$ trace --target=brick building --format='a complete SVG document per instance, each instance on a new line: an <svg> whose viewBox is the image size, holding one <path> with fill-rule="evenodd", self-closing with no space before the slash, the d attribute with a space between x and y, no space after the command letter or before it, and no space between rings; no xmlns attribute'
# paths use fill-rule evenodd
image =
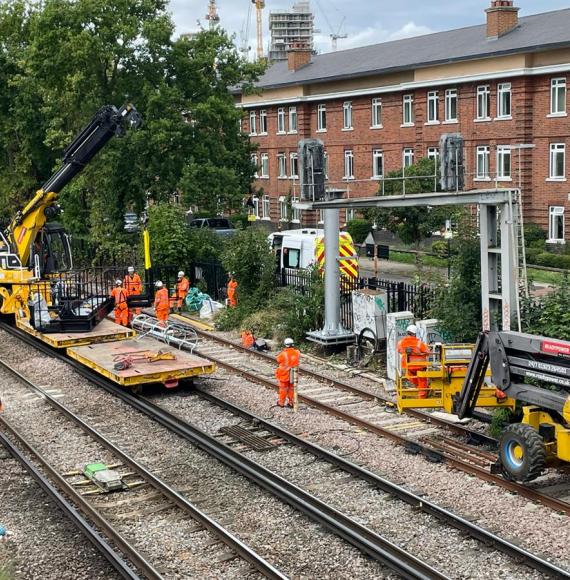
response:
<svg viewBox="0 0 570 580"><path fill-rule="evenodd" d="M526 223L535 222L548 231L551 241L562 241L570 235L565 223L570 205L570 186L567 181L566 151L570 141L566 83L570 69L570 8L521 18L512 0L493 0L485 12L487 24L316 56L300 45L289 52L287 61L273 64L258 82L259 94L237 96L239 106L244 108L242 127L260 147L254 159L259 168L255 187L264 191L255 202L258 216L277 227L281 220L301 225L314 225L320 219L311 212L292 211L288 198L298 195L297 145L300 138L321 138L326 148L328 187L347 190L350 196L373 196L380 190L383 175L408 165L425 156L437 156L439 139L442 133L460 132L465 140L466 188L517 187L521 185ZM533 149L516 147L522 144L533 144Z"/></svg>

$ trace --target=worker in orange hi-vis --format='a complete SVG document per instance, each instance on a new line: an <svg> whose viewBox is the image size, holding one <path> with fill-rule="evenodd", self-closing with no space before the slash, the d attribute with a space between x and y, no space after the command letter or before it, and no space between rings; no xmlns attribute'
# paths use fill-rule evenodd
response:
<svg viewBox="0 0 570 580"><path fill-rule="evenodd" d="M114 300L115 308L114 307L115 323L124 326L128 326L129 322L129 311L127 301L127 292L125 288L123 288L123 282L117 279L115 288L111 292L111 296Z"/></svg>
<svg viewBox="0 0 570 580"><path fill-rule="evenodd" d="M242 346L249 349L252 348L255 342L255 338L253 332L250 330L246 329L242 331L241 336L241 340Z"/></svg>
<svg viewBox="0 0 570 580"><path fill-rule="evenodd" d="M228 305L231 309L237 306L237 293L238 283L235 279L233 273L228 273L229 279L227 286L227 291Z"/></svg>
<svg viewBox="0 0 570 580"><path fill-rule="evenodd" d="M156 316L159 322L159 326L166 326L170 309L170 305L169 300L168 291L161 281L156 282L157 291L155 295L154 306Z"/></svg>
<svg viewBox="0 0 570 580"><path fill-rule="evenodd" d="M285 348L277 355L276 359L279 365L275 372L275 376L279 382L278 406L284 407L287 400L287 406L292 407L296 407L296 387L300 355L300 351L294 348L294 341L290 338L286 338L284 342Z"/></svg>
<svg viewBox="0 0 570 580"><path fill-rule="evenodd" d="M127 275L125 276L124 283L124 287L127 293L127 296L140 296L143 292L143 286L142 281L139 275L135 271L134 266L129 266ZM129 323L132 322L133 315L138 316L141 312L141 308L135 308L129 310Z"/></svg>
<svg viewBox="0 0 570 580"><path fill-rule="evenodd" d="M403 376L419 389L418 398L427 398L428 394L428 379L425 377L418 377L417 373L426 369L426 362L431 351L427 344L417 337L417 325L411 324L406 329L407 335L398 342L397 349L401 356L401 367Z"/></svg>
<svg viewBox="0 0 570 580"><path fill-rule="evenodd" d="M190 281L185 275L184 271L179 271L176 286L176 294L173 300L173 307L175 312L179 312L182 308L190 287Z"/></svg>

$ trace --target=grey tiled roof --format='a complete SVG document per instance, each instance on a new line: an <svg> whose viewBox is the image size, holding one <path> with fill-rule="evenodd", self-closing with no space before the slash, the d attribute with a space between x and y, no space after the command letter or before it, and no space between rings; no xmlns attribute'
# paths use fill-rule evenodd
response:
<svg viewBox="0 0 570 580"><path fill-rule="evenodd" d="M288 71L287 61L277 62L271 66L256 85L261 88L266 88L371 75L465 60L522 52L537 51L560 46L570 46L570 9L564 9L520 18L518 28L498 39L490 40L486 38L486 25L480 25L416 37L314 56L311 63L296 71Z"/></svg>

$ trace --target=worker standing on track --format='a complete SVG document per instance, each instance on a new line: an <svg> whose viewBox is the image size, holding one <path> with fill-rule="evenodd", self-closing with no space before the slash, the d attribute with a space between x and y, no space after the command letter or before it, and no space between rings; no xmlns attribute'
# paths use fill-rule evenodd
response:
<svg viewBox="0 0 570 580"><path fill-rule="evenodd" d="M156 282L157 291L155 295L154 307L156 316L159 322L159 326L166 326L170 309L170 304L169 300L168 291L160 280Z"/></svg>
<svg viewBox="0 0 570 580"><path fill-rule="evenodd" d="M124 285L128 297L133 296L138 296L142 294L143 290L142 280L139 275L135 271L134 266L129 266L127 275L125 276ZM141 308L134 308L129 311L129 323L132 322L133 314L137 316L141 313Z"/></svg>
<svg viewBox="0 0 570 580"><path fill-rule="evenodd" d="M283 407L288 399L288 406L293 408L295 400L295 391L296 375L298 371L300 355L300 351L294 348L294 341L290 338L286 338L284 342L285 348L277 355L276 359L279 365L275 372L275 376L279 382L278 406Z"/></svg>
<svg viewBox="0 0 570 580"><path fill-rule="evenodd" d="M114 300L115 307L114 311L115 319L115 323L124 326L128 326L129 322L129 311L127 301L127 292L125 288L123 288L123 282L117 278L116 283L116 287L111 291L111 296Z"/></svg>
<svg viewBox="0 0 570 580"><path fill-rule="evenodd" d="M228 306L231 308L235 308L237 305L237 294L238 282L236 281L232 272L228 273L229 280L227 286L227 290Z"/></svg>
<svg viewBox="0 0 570 580"><path fill-rule="evenodd" d="M182 308L190 287L190 283L188 279L183 271L178 271L178 279L176 285L176 294L173 300L173 306L175 312L179 312Z"/></svg>
<svg viewBox="0 0 570 580"><path fill-rule="evenodd" d="M426 369L426 362L431 351L427 344L417 337L417 325L411 324L406 329L407 335L400 340L397 346L398 353L401 353L401 363L402 375L414 385L419 391L418 398L427 398L428 394L428 379L424 377L418 377L417 373Z"/></svg>

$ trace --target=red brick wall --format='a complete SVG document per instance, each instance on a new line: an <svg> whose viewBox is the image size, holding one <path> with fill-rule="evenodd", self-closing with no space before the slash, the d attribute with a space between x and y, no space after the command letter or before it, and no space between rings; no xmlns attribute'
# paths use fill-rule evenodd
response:
<svg viewBox="0 0 570 580"><path fill-rule="evenodd" d="M568 198L570 187L566 182L549 182L549 143L566 143L566 174L570 173L570 119L566 117L549 118L550 108L550 79L566 75L550 75L458 84L453 86L438 86L410 91L376 95L382 98L382 129L371 129L371 104L373 96L347 98L353 105L353 131L343 131L343 99L323 100L327 113L327 132L317 133L317 102L296 104L298 115L298 134L277 135L277 106L266 107L268 114L268 135L251 137L259 146L259 153L268 153L270 164L269 179L259 179L255 184L271 196L271 220L278 223L279 217L278 197L299 191L292 179L278 179L277 155L280 151L287 155L287 170L289 174L289 154L297 150L298 141L303 138L313 137L323 140L328 156L328 186L350 188L350 196L371 196L377 193L380 183L372 178L372 149L383 149L385 173L401 169L403 148L410 147L414 149L416 161L427 154L428 147L437 147L442 133L459 132L465 138L466 189L494 187L495 181L482 182L473 180L477 145L490 146L490 172L493 177L496 172L496 146L521 143L535 143L535 150L521 150L521 180L524 204L525 221L537 223L544 228L548 227L548 205L562 205L570 209ZM497 85L502 82L510 82L512 86L512 120L497 120ZM477 86L488 84L491 90L490 121L475 122ZM458 88L458 122L451 124L444 123L445 92L447 88ZM425 125L427 118L427 94L429 90L439 90L439 125ZM415 124L411 127L402 127L402 100L404 94L413 94ZM345 149L353 149L355 181L343 182L344 166L344 153ZM519 151L512 151L512 181L499 182L500 187L519 187ZM314 225L314 217L303 211L303 225ZM249 109L243 124L243 130L248 131ZM288 113L289 105L285 105L288 130Z"/></svg>

